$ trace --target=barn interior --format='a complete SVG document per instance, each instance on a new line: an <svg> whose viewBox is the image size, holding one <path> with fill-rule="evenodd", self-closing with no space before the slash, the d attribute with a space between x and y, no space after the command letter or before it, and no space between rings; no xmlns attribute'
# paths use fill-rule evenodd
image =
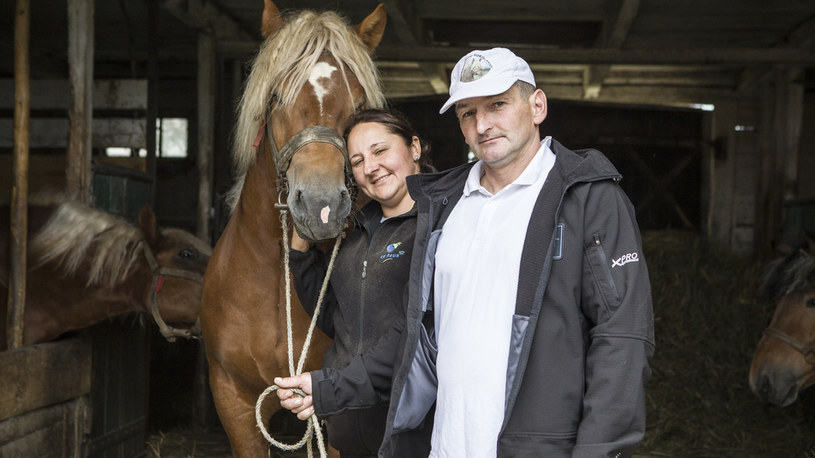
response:
<svg viewBox="0 0 815 458"><path fill-rule="evenodd" d="M815 6L811 0L777 2L734 0L666 2L657 0L519 0L509 3L487 0L384 0L389 22L374 55L389 104L404 112L431 142L433 165L442 170L471 160L453 114L437 114L448 93L450 72L458 59L471 50L504 45L528 61L549 102L549 113L540 130L571 149L596 148L607 155L624 177L620 184L634 203L653 263L657 345L649 421L641 456L815 456L815 398L806 392L797 405L783 409L765 406L751 395L746 380L752 352L771 311L751 294L761 265L775 256L777 245L798 245L804 230L815 230ZM51 191L68 192L123 218L133 220L144 202L152 206L161 225L186 229L215 244L229 216L223 199L233 183L230 153L236 104L259 43L263 0L182 0L92 1L0 0L0 203L6 208L14 199L16 142L17 86L21 77L30 81L27 188L32 202ZM139 328L127 318L95 327L91 393L83 432L62 434L69 456L138 456L156 453L157 438L178 430L210 433L219 427L207 388L205 359L200 341L166 342L151 323ZM336 10L356 24L371 12L379 1L277 0L280 10ZM726 413L752 422L730 432L695 416L701 411L709 418ZM9 432L8 417L0 415L0 447L40 436ZM691 329L712 316L728 329ZM718 370L726 370L727 386L711 389ZM190 456L189 450L175 452L165 443L164 456ZM727 316L716 315L723 301L731 305ZM285 430L297 427L284 417L277 426ZM699 377L708 381L691 390L687 385ZM77 161L86 173L78 174L67 165ZM726 352L697 350L724 344Z"/></svg>

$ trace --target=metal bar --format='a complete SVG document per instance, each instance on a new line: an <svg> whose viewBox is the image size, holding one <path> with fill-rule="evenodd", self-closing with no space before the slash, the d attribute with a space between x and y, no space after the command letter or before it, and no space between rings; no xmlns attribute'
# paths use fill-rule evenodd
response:
<svg viewBox="0 0 815 458"><path fill-rule="evenodd" d="M30 93L29 41L30 35L30 0L16 0L14 40L14 76L15 80L13 169L14 175L12 191L10 239L10 265L7 322L7 346L9 350L22 347L23 343L26 278L27 226L29 147Z"/></svg>

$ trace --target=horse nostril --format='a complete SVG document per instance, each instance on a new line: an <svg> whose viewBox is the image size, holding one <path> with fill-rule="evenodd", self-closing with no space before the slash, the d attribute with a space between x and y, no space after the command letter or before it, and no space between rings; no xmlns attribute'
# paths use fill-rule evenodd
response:
<svg viewBox="0 0 815 458"><path fill-rule="evenodd" d="M340 204L344 204L350 201L350 198L349 193L347 189L343 189L340 194Z"/></svg>

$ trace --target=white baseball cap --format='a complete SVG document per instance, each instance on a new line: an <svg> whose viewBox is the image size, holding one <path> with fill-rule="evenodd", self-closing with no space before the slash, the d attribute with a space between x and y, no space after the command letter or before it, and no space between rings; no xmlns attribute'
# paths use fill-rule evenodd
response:
<svg viewBox="0 0 815 458"><path fill-rule="evenodd" d="M506 91L517 81L524 81L535 86L534 76L527 62L508 49L499 47L486 50L475 50L462 57L455 66L451 74L450 97L440 109L440 114L445 112L457 102L467 98L489 96L500 94Z"/></svg>

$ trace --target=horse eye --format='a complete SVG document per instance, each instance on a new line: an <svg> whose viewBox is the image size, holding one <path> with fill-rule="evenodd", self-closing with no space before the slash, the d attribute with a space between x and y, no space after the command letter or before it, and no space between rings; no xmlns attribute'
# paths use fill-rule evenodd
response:
<svg viewBox="0 0 815 458"><path fill-rule="evenodd" d="M195 253L192 250L188 249L182 249L178 254L179 257L185 259L190 259L195 257Z"/></svg>

